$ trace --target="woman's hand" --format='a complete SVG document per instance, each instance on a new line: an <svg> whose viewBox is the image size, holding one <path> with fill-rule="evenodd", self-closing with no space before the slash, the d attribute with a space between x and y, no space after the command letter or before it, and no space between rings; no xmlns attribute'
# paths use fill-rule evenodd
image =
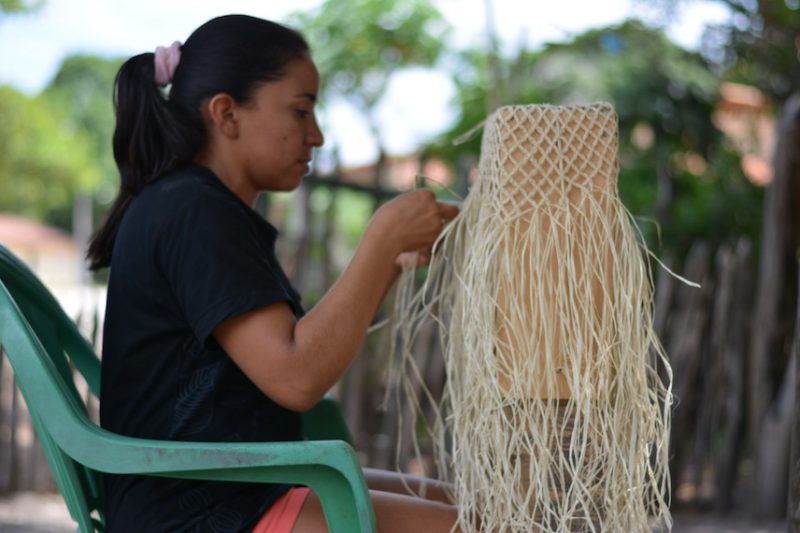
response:
<svg viewBox="0 0 800 533"><path fill-rule="evenodd" d="M458 207L436 201L434 194L428 190L418 190L398 196L378 209L366 230L365 234L392 244L395 247L398 267L413 261L418 266L424 266L430 260L431 248L446 224L459 213Z"/></svg>

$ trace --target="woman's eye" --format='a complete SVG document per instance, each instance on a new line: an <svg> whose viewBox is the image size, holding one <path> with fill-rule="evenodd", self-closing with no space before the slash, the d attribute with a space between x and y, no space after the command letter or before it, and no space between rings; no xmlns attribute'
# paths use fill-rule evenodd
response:
<svg viewBox="0 0 800 533"><path fill-rule="evenodd" d="M311 112L303 109L297 109L296 111L297 115L301 118L306 118L310 113Z"/></svg>

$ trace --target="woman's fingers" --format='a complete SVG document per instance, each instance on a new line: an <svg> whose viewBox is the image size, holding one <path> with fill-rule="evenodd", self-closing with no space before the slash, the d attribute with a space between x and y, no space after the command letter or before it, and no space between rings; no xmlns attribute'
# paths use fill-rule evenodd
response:
<svg viewBox="0 0 800 533"><path fill-rule="evenodd" d="M443 202L437 202L439 210L440 217L444 222L448 222L457 216L460 210L459 211L459 206Z"/></svg>
<svg viewBox="0 0 800 533"><path fill-rule="evenodd" d="M439 202L437 202L437 214L440 224L436 229L436 237L438 237L444 229L459 213L459 208L455 205Z"/></svg>
<svg viewBox="0 0 800 533"><path fill-rule="evenodd" d="M376 215L371 225L372 229L387 238L398 243L400 252L412 251L431 246L441 233L444 228L459 212L458 206L438 201L430 190L417 190L400 196L383 206Z"/></svg>

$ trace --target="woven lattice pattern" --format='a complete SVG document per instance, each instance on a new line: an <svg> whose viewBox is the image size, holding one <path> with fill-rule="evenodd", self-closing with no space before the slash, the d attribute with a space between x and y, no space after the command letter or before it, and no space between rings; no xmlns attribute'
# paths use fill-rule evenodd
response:
<svg viewBox="0 0 800 533"><path fill-rule="evenodd" d="M616 187L616 155L617 149L616 116L611 107L603 104L582 107L532 106L508 106L500 109L485 135L482 153L487 154L482 161L480 175L494 174L499 167L503 188L498 202L502 212L517 215L520 207L533 209L545 202L554 203L566 197L574 198L577 192L587 187Z"/></svg>
<svg viewBox="0 0 800 533"><path fill-rule="evenodd" d="M570 397L565 376L569 366L562 340L563 331L542 331L547 323L531 317L524 307L537 299L552 304L580 301L592 309L583 308L585 323L595 329L602 326L604 288L613 280L601 278L602 273L609 274L609 268L595 269L597 265L609 265L611 249L595 246L601 239L603 226L593 227L586 216L593 209L610 214L610 200L616 191L617 153L616 116L610 105L599 104L588 106L512 106L501 108L488 126L484 137L479 174L485 184L494 183L499 185L494 215L505 229L499 240L499 254L520 258L515 268L498 277L498 334L501 384L507 385L507 373L515 371L518 366L505 359L511 357L531 359L530 354L539 362L527 382L530 387L520 392L526 396L553 398ZM553 247L543 250L535 263L525 262L526 251L517 248L531 232L531 222L538 223L536 234L553 239ZM589 338L585 351L597 354L597 338ZM545 375L544 362L560 371L554 376ZM525 339L510 337L512 331L526 331ZM551 380L559 390L540 390ZM576 298L575 293L591 292L591 298ZM575 275L562 276L567 266ZM549 309L551 316L558 316L559 309ZM511 311L514 304L519 304L524 308ZM559 295L565 289L571 294Z"/></svg>
<svg viewBox="0 0 800 533"><path fill-rule="evenodd" d="M652 327L652 287L644 246L637 241L635 224L617 196L617 118L611 105L599 104L583 106L530 105L501 108L486 121L477 181L462 205L461 215L440 236L424 287L414 289L410 274L401 284L394 328L400 372L408 383L417 373L410 349L420 325L432 315L441 325L447 375L445 397L433 429L441 476L453 482L464 531L647 531L654 525L671 528L667 458L671 376L668 363Z"/></svg>

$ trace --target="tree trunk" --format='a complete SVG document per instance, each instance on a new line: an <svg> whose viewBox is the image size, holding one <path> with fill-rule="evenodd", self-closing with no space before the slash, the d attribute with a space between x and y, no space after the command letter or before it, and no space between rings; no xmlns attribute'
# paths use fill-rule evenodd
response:
<svg viewBox="0 0 800 533"><path fill-rule="evenodd" d="M796 357L791 356L777 398L770 406L763 417L759 445L756 457L756 472L758 481L757 496L758 497L756 518L768 520L780 519L784 515L787 498L788 463L796 384Z"/></svg>
<svg viewBox="0 0 800 533"><path fill-rule="evenodd" d="M800 214L800 203L797 198L800 169L798 158L800 151L800 94L796 94L787 101L779 123L778 140L774 162L774 178L767 191L765 203L759 272L750 348L748 418L748 432L753 440L754 474L752 502L756 516L766 519L780 519L784 514L785 497L781 497L776 506L775 496L786 489L785 480L774 478L775 462L781 459L784 473L788 465L788 449L783 449L775 439L782 436L790 420L776 420L775 416L789 416L790 409L783 409L786 391L782 391L776 398L776 383L790 365L786 339L790 338L797 301L797 263L795 257L798 229L797 218ZM777 456L773 454L783 451L783 455Z"/></svg>
<svg viewBox="0 0 800 533"><path fill-rule="evenodd" d="M800 395L796 392L792 426L789 477L788 522L790 531L796 532L800 531L800 415ZM791 353L792 359L795 363L796 372L800 371L800 365L796 364L800 356L800 309L796 311L795 331ZM800 385L800 376L795 375L795 383Z"/></svg>

